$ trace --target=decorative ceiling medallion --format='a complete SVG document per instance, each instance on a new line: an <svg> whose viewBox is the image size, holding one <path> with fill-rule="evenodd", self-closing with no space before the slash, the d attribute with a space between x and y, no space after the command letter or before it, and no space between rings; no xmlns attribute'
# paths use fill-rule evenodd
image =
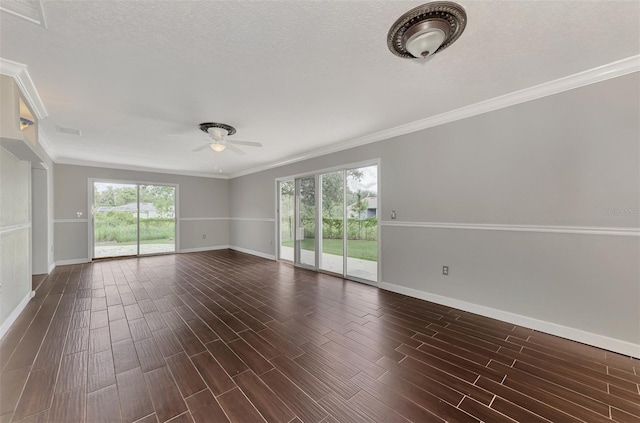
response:
<svg viewBox="0 0 640 423"><path fill-rule="evenodd" d="M208 134L209 134L209 129L212 128L219 128L224 130L228 133L225 134L228 136L232 135L236 133L236 129L233 127L229 125L222 123L208 122L204 122L206 123L201 123L199 126L200 130Z"/></svg>
<svg viewBox="0 0 640 423"><path fill-rule="evenodd" d="M465 10L458 4L446 1L437 1L427 3L410 10L400 17L390 28L387 39L387 45L391 52L400 57L413 59L418 58L426 58L445 49L458 39L466 27L467 19Z"/></svg>

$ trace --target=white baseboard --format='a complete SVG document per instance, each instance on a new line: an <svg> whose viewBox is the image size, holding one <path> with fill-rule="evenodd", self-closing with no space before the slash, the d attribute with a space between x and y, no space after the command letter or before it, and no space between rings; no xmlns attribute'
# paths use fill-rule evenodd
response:
<svg viewBox="0 0 640 423"><path fill-rule="evenodd" d="M640 345L617 339L537 319L456 299L381 281L379 288L416 298L455 308L477 314L547 333L629 356L640 358Z"/></svg>
<svg viewBox="0 0 640 423"><path fill-rule="evenodd" d="M257 256L263 258L271 260L276 260L275 255L272 255L260 252L254 250L246 249L241 247L233 246L229 246L230 249L241 252Z"/></svg>
<svg viewBox="0 0 640 423"><path fill-rule="evenodd" d="M55 262L55 266L69 265L78 264L82 264L91 262L91 259L87 258L81 258L79 259L75 259L59 260Z"/></svg>
<svg viewBox="0 0 640 423"><path fill-rule="evenodd" d="M49 266L48 273L49 274L54 270L56 266L56 262L54 262Z"/></svg>
<svg viewBox="0 0 640 423"><path fill-rule="evenodd" d="M6 333L7 333L11 326L19 316L26 306L32 297L33 298L35 295L35 291L29 291L25 297L21 301L17 306L0 326L0 339L2 339Z"/></svg>
<svg viewBox="0 0 640 423"><path fill-rule="evenodd" d="M230 249L229 245L221 245L219 246L212 246L202 247L183 249L180 250L180 253L190 253L208 251L227 249Z"/></svg>

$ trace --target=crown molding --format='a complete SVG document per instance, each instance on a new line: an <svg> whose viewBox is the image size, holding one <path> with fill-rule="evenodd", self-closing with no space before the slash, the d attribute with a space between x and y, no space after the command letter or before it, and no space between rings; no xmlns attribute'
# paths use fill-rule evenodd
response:
<svg viewBox="0 0 640 423"><path fill-rule="evenodd" d="M228 175L202 172L193 172L177 170L170 170L157 168L153 168L133 165L125 165L112 163L91 161L62 157L55 160L55 164L72 165L90 167L95 167L112 169L136 171L152 173L172 174L174 175L200 177L216 179L229 179Z"/></svg>
<svg viewBox="0 0 640 423"><path fill-rule="evenodd" d="M0 73L14 78L23 96L38 120L42 120L48 116L48 113L29 74L27 66L23 64L2 58L0 58Z"/></svg>
<svg viewBox="0 0 640 423"><path fill-rule="evenodd" d="M234 178L329 154L415 132L459 120L482 114L578 88L640 71L640 55L635 55L627 58L551 81L459 108L454 110L399 126L360 137L343 141L318 149L260 166L229 174L228 178Z"/></svg>

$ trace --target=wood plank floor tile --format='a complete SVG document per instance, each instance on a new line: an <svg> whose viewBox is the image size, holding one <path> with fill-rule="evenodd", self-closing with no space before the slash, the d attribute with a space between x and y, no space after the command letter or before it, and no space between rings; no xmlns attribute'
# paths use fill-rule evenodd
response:
<svg viewBox="0 0 640 423"><path fill-rule="evenodd" d="M220 364L227 373L232 377L248 369L247 365L222 341L218 340L206 344L207 349Z"/></svg>
<svg viewBox="0 0 640 423"><path fill-rule="evenodd" d="M115 384L106 388L87 394L86 399L86 421L93 423L117 423L122 421L120 411L118 392L116 385Z"/></svg>
<svg viewBox="0 0 640 423"><path fill-rule="evenodd" d="M193 363L205 382L216 396L235 388L235 384L228 375L209 352L204 352L191 357Z"/></svg>
<svg viewBox="0 0 640 423"><path fill-rule="evenodd" d="M295 417L294 413L283 403L281 399L250 370L234 377L233 379L242 391L267 422L272 423L287 423Z"/></svg>
<svg viewBox="0 0 640 423"><path fill-rule="evenodd" d="M187 355L183 351L166 359L169 368L183 397L186 398L194 394L207 388L207 386L204 381Z"/></svg>
<svg viewBox="0 0 640 423"><path fill-rule="evenodd" d="M19 401L16 407L13 419L16 420L38 413L49 408L54 392L55 382L58 368L49 367L44 369L33 371L30 373Z"/></svg>
<svg viewBox="0 0 640 423"><path fill-rule="evenodd" d="M458 407L462 410L478 418L483 422L500 423L515 423L516 421L497 411L468 397L465 397Z"/></svg>
<svg viewBox="0 0 640 423"><path fill-rule="evenodd" d="M175 417L168 421L168 423L194 423L191 413L187 411L187 412L184 413L176 417Z"/></svg>
<svg viewBox="0 0 640 423"><path fill-rule="evenodd" d="M196 336L188 327L184 326L176 329L173 332L176 338L186 353L191 356L198 354L206 350L206 348Z"/></svg>
<svg viewBox="0 0 640 423"><path fill-rule="evenodd" d="M112 348L116 374L134 369L140 366L140 363L133 343L131 339L126 339L126 340L114 343Z"/></svg>
<svg viewBox="0 0 640 423"><path fill-rule="evenodd" d="M104 388L113 384L116 382L113 355L111 350L107 350L98 353L89 355L88 362L88 371L87 392L92 392Z"/></svg>
<svg viewBox="0 0 640 423"><path fill-rule="evenodd" d="M322 362L307 354L304 354L294 359L294 362L321 381L335 393L347 400L354 396L360 389L357 385L352 382L344 375L328 367L324 366Z"/></svg>
<svg viewBox="0 0 640 423"><path fill-rule="evenodd" d="M111 347L111 341L110 330L108 326L101 328L90 330L89 339L89 353L92 354L110 349Z"/></svg>
<svg viewBox="0 0 640 423"><path fill-rule="evenodd" d="M54 393L58 394L86 384L87 380L88 355L87 351L82 351L77 353L64 356L59 372Z"/></svg>
<svg viewBox="0 0 640 423"><path fill-rule="evenodd" d="M254 332L250 330L246 330L239 333L240 337L243 339L257 351L259 351L268 361L276 357L282 353L271 344Z"/></svg>
<svg viewBox="0 0 640 423"><path fill-rule="evenodd" d="M169 328L162 328L152 333L157 345L161 352L164 357L168 357L184 351L173 333Z"/></svg>
<svg viewBox="0 0 640 423"><path fill-rule="evenodd" d="M405 418L363 390L361 390L353 397L348 402L348 403L370 417L376 422L386 422L409 423L409 420Z"/></svg>
<svg viewBox="0 0 640 423"><path fill-rule="evenodd" d="M123 318L119 320L109 322L111 342L114 343L128 339L131 339L131 334L128 322Z"/></svg>
<svg viewBox="0 0 640 423"><path fill-rule="evenodd" d="M39 422L103 422L173 423L213 421L310 423L355 421L400 422L592 422L640 422L640 360L574 342L482 316L230 250L122 259L58 267L37 286L36 294L0 342L0 423Z"/></svg>
<svg viewBox="0 0 640 423"><path fill-rule="evenodd" d="M257 375L260 375L274 368L262 355L243 340L240 338L228 343L228 347Z"/></svg>
<svg viewBox="0 0 640 423"><path fill-rule="evenodd" d="M500 363L494 362L488 366L507 375L507 380L512 381L518 381L526 384L530 387L534 387L542 391L556 396L560 398L564 398L583 407L605 416L609 416L609 405L581 393L576 392L572 390L556 384L539 377L541 375L533 375L514 368L511 368ZM511 386L508 382L506 385Z"/></svg>
<svg viewBox="0 0 640 423"><path fill-rule="evenodd" d="M144 318L140 318L140 319L129 321L129 327L131 332L132 338L134 342L153 337L152 334Z"/></svg>
<svg viewBox="0 0 640 423"><path fill-rule="evenodd" d="M54 396L49 415L49 421L54 422L66 422L81 423L85 421L85 386L81 386L77 388Z"/></svg>
<svg viewBox="0 0 640 423"><path fill-rule="evenodd" d="M144 314L144 317L151 331L156 331L161 329L167 327L167 324L164 319L162 315L158 312L152 312Z"/></svg>
<svg viewBox="0 0 640 423"><path fill-rule="evenodd" d="M476 385L488 390L513 403L542 417L552 421L573 422L579 422L580 420L551 406L530 397L486 378L480 377Z"/></svg>
<svg viewBox="0 0 640 423"><path fill-rule="evenodd" d="M158 346L153 338L148 338L134 343L135 348L143 372L147 372L154 369L165 366L166 364Z"/></svg>
<svg viewBox="0 0 640 423"><path fill-rule="evenodd" d="M258 335L270 344L274 346L280 352L290 358L294 358L304 352L294 344L289 341L285 338L276 333L270 329L265 329L257 333Z"/></svg>
<svg viewBox="0 0 640 423"><path fill-rule="evenodd" d="M186 405L180 394L180 393L167 368L163 367L145 373L145 376L153 405L159 421L164 422L187 411Z"/></svg>
<svg viewBox="0 0 640 423"><path fill-rule="evenodd" d="M234 388L234 389L222 395L217 398L221 406L232 423L245 423L250 422L255 423L264 422L266 421L238 388Z"/></svg>
<svg viewBox="0 0 640 423"><path fill-rule="evenodd" d="M374 419L359 409L346 402L346 401L335 395L329 394L320 400L319 404L333 416L338 421L342 423L359 423L364 422L377 423Z"/></svg>
<svg viewBox="0 0 640 423"><path fill-rule="evenodd" d="M277 393L281 399L302 421L310 423L318 423L328 415L321 407L299 388L289 379L276 369L274 369L261 376L261 380L267 384L273 392Z"/></svg>
<svg viewBox="0 0 640 423"><path fill-rule="evenodd" d="M1 373L0 376L0 415L4 415L13 412L18 401L23 388L25 386L30 370L29 366L23 368Z"/></svg>
<svg viewBox="0 0 640 423"><path fill-rule="evenodd" d="M205 389L185 400L195 423L207 423L211 422L222 423L230 422L215 398L209 390Z"/></svg>
<svg viewBox="0 0 640 423"><path fill-rule="evenodd" d="M132 422L150 414L154 412L154 408L150 398L149 391L145 382L144 376L140 368L136 368L117 375L117 383L122 419L128 422Z"/></svg>
<svg viewBox="0 0 640 423"><path fill-rule="evenodd" d="M66 343L64 351L64 354L73 354L81 351L88 350L89 342L89 327L84 327L74 330L70 330L66 339Z"/></svg>

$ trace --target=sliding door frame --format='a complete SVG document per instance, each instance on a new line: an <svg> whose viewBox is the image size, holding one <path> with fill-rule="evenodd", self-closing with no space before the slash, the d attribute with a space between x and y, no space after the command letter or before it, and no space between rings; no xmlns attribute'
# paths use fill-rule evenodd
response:
<svg viewBox="0 0 640 423"><path fill-rule="evenodd" d="M140 224L139 220L140 208L140 185L166 186L175 188L175 202L174 206L175 232L175 251L163 253L145 254L142 256L173 254L180 253L180 231L179 204L179 184L160 182L155 182L132 180L122 180L106 178L99 178L88 178L87 197L88 202L87 206L88 236L88 257L90 262L95 259L94 226L94 183L107 183L136 185L138 206L137 227L138 236L137 253L136 257L140 257Z"/></svg>
<svg viewBox="0 0 640 423"><path fill-rule="evenodd" d="M275 179L276 204L275 211L276 216L275 235L276 244L275 253L276 260L280 260L280 232L281 228L280 219L280 202L279 181L295 180L306 177L315 177L316 189L316 234L315 241L316 249L315 253L316 257L315 264L315 271L337 275L337 274L320 270L320 255L319 247L320 245L319 236L322 236L322 211L321 207L322 195L322 188L320 185L320 175L327 173L342 171L345 172L345 178L343 182L346 187L346 171L359 168L373 166L377 166L377 180L378 184L377 201L377 210L379 211L377 219L377 248L378 252L377 267L377 281L366 280L351 276L347 277L347 248L346 233L347 229L346 194L346 189L343 190L345 222L343 232L343 275L338 275L341 277L370 285L377 286L382 282L382 265L381 261L382 253L382 243L381 222L382 218L381 161L380 157L369 160L345 164L328 168L281 177ZM297 266L304 268L310 268L305 266ZM296 261L296 257L294 257L294 266Z"/></svg>

